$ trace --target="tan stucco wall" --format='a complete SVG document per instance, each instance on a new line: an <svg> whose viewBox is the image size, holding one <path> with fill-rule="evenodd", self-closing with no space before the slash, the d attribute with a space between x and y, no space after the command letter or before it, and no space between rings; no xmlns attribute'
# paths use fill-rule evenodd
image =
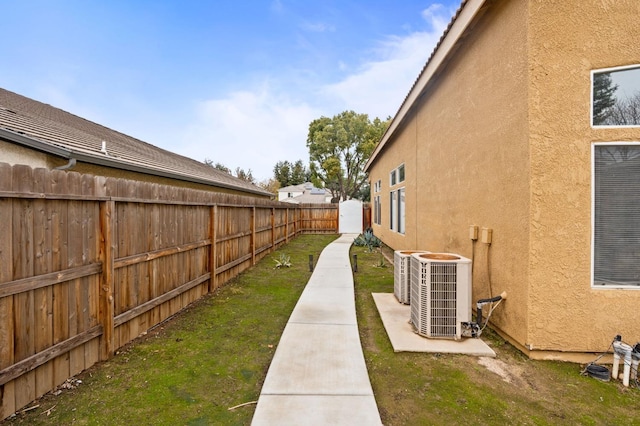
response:
<svg viewBox="0 0 640 426"><path fill-rule="evenodd" d="M592 129L590 125L590 70L640 63L638 43L640 4L637 0L598 1L566 0L559 2L536 0L529 5L530 134L531 154L531 203L530 324L528 344L534 350L542 349L579 352L604 351L616 334L622 334L624 340L634 343L640 339L637 314L640 303L640 290L591 289L591 282L591 160L592 143L598 141L640 141L640 129Z"/></svg>
<svg viewBox="0 0 640 426"><path fill-rule="evenodd" d="M260 195L237 191L230 189L210 186L202 184L157 176L144 174L125 170L111 168L85 163L78 163L71 171L102 176L120 178L160 184L163 185L169 185L178 187L209 191L220 193L250 196L258 198L271 198L267 196L261 197Z"/></svg>
<svg viewBox="0 0 640 426"><path fill-rule="evenodd" d="M474 258L474 300L488 296L490 281L493 295L506 290L508 298L493 314L493 326L531 357L589 361L595 353L605 351L614 335L621 334L626 342L640 341L637 312L640 301L640 290L591 289L591 151L593 142L614 141L640 141L640 128L594 129L590 126L590 71L594 69L640 64L637 35L640 31L640 3L635 0L597 1L500 0L487 2L485 14L477 20L450 57L445 69L429 83L427 90L370 168L370 181L382 180L382 225L373 229L393 249L422 249L454 252ZM404 238L388 230L388 172L404 161L407 173L407 232ZM467 236L471 224L493 229L493 244L472 243Z"/></svg>
<svg viewBox="0 0 640 426"><path fill-rule="evenodd" d="M256 197L257 198L271 198L268 196L261 196L257 194L248 193L225 188L216 187L197 183L168 178L112 168L79 162L68 171L101 176L119 178L179 187L222 193ZM51 169L66 165L68 160L14 144L0 140L0 162L8 163L12 165L19 164L27 165L33 168L44 168Z"/></svg>
<svg viewBox="0 0 640 426"><path fill-rule="evenodd" d="M50 168L52 163L50 157L43 153L11 143L0 140L0 162L11 164L11 165L22 164L28 165L34 168Z"/></svg>
<svg viewBox="0 0 640 426"><path fill-rule="evenodd" d="M383 240L387 245L396 249L413 249L418 247L418 237L416 231L416 211L417 205L416 194L418 160L416 156L416 123L415 116L412 112L405 124L398 129L392 148L385 151L379 163L375 165L375 172L370 172L370 178L372 190L372 199L379 194L382 204L380 225L372 224L373 233ZM390 191L399 189L405 187L405 221L405 233L403 234L390 230ZM404 182L400 182L393 186L390 185L390 173L404 163L406 177ZM379 180L381 181L381 192L373 192L374 183Z"/></svg>
<svg viewBox="0 0 640 426"><path fill-rule="evenodd" d="M506 291L509 298L493 313L492 320L514 340L523 343L527 340L528 268L529 165L527 115L526 2L513 1L499 1L474 25L473 34L465 39L445 68L430 84L426 94L417 103L405 123L371 169L371 182L382 178L383 188L382 226L373 229L384 241L395 249L421 249L458 253L474 259L473 284L473 300L487 297L493 295ZM388 229L388 172L400 162L405 162L407 178L406 235L403 240ZM470 224L493 229L493 242L490 246L478 242L474 245L468 236Z"/></svg>

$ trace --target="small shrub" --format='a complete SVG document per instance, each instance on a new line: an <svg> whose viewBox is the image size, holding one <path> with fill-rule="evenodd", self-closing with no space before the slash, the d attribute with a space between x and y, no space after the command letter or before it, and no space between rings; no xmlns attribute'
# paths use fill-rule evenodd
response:
<svg viewBox="0 0 640 426"><path fill-rule="evenodd" d="M368 228L365 232L357 237L354 241L354 245L363 247L367 247L369 252L373 252L374 248L377 248L381 246L381 240L375 236L372 229Z"/></svg>
<svg viewBox="0 0 640 426"><path fill-rule="evenodd" d="M290 261L290 256L284 253L280 253L278 257L279 258L277 258L273 260L277 263L274 269L278 269L282 267L291 267L292 265Z"/></svg>

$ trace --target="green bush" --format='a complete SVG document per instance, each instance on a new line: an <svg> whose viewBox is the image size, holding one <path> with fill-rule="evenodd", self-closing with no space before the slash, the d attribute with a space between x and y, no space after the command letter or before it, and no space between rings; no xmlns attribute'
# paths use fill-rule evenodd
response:
<svg viewBox="0 0 640 426"><path fill-rule="evenodd" d="M357 237L354 241L354 245L362 247L366 247L371 252L376 248L381 247L381 240L375 236L371 228L368 228L365 232Z"/></svg>

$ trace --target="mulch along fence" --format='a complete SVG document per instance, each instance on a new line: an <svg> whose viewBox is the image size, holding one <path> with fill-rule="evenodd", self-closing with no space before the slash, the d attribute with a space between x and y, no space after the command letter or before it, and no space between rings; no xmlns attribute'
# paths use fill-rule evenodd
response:
<svg viewBox="0 0 640 426"><path fill-rule="evenodd" d="M3 419L97 362L109 359L116 350L248 268L275 249L301 233L338 233L338 210L336 205L294 205L242 196L223 194L67 172L0 164L0 419Z"/></svg>

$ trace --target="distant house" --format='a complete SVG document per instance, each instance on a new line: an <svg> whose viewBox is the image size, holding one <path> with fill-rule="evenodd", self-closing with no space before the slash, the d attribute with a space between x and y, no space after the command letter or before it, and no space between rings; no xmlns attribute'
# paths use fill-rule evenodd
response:
<svg viewBox="0 0 640 426"><path fill-rule="evenodd" d="M638 44L640 1L567 0L556 2L541 0L466 0L462 4L365 166L370 178L374 233L393 249L414 249L458 253L473 260L473 300L507 292L507 298L492 314L492 327L532 358L592 361L594 353L605 351L618 333L630 344L640 341L637 312L640 301L640 126L639 120L617 124L599 116L608 108L600 97L599 81L611 78L621 92L626 80L640 92L640 51ZM480 228L479 239L472 239L475 224Z"/></svg>
<svg viewBox="0 0 640 426"><path fill-rule="evenodd" d="M160 148L59 109L0 88L0 162L12 164L24 164L33 167L55 168L102 176L115 177L211 191L267 198L273 196L268 191L202 163Z"/></svg>
<svg viewBox="0 0 640 426"><path fill-rule="evenodd" d="M278 201L279 201L297 204L308 203L330 203L332 198L330 193L324 189L314 187L312 183L307 182L307 183L297 185L293 185L281 188L278 191Z"/></svg>

